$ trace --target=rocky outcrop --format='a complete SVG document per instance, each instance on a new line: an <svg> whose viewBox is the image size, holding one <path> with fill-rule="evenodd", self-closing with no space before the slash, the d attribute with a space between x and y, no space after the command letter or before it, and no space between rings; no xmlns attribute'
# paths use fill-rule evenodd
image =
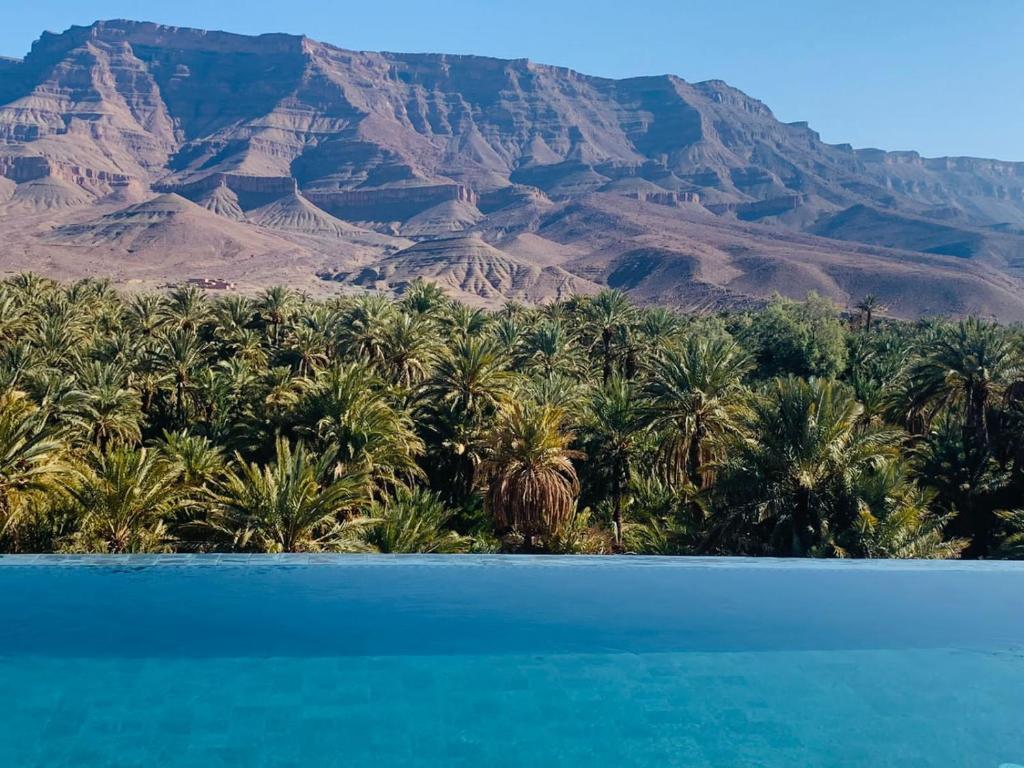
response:
<svg viewBox="0 0 1024 768"><path fill-rule="evenodd" d="M458 184L437 184L433 185L399 186L371 189L333 189L317 187L304 190L305 196L317 206L340 218L355 221L403 221L434 207L450 201L475 206L479 196L465 186Z"/></svg>
<svg viewBox="0 0 1024 768"><path fill-rule="evenodd" d="M712 212L720 215L728 213L735 214L737 218L747 221L752 221L772 216L777 216L795 210L807 203L807 195L788 195L769 199L747 202L712 203L705 206Z"/></svg>

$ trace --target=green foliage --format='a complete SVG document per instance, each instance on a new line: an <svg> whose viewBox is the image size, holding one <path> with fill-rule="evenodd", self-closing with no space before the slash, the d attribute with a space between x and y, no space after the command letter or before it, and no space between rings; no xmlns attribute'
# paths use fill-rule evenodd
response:
<svg viewBox="0 0 1024 768"><path fill-rule="evenodd" d="M610 290L537 308L509 304L494 313L452 302L434 285L417 280L396 300L369 294L318 301L281 287L249 297L179 287L164 294L122 296L99 280L63 285L29 274L0 281L0 551L363 551L402 552L519 551L678 554L725 553L865 557L1017 557L1022 551L1019 499L1024 497L1024 370L1020 330L976 321L903 323L878 317L886 310L871 296L858 302L858 318L843 318L827 299L775 300L762 310L690 317L659 307L636 308L624 293Z"/></svg>
<svg viewBox="0 0 1024 768"><path fill-rule="evenodd" d="M383 502L375 502L368 513L370 519L363 531L362 537L368 546L381 553L455 553L469 551L471 540L447 528L453 514L436 495L421 488L411 489L399 488L393 497Z"/></svg>
<svg viewBox="0 0 1024 768"><path fill-rule="evenodd" d="M805 303L776 298L762 311L754 314L740 326L739 339L756 359L758 376L762 378L791 375L806 377L834 377L844 369L846 364L846 332L831 301L811 293Z"/></svg>

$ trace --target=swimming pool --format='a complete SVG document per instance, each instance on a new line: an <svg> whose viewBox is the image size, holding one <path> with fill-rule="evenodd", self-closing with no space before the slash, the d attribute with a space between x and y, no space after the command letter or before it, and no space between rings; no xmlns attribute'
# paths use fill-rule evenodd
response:
<svg viewBox="0 0 1024 768"><path fill-rule="evenodd" d="M0 766L190 766L711 766L982 766L1024 763L1024 566L995 563L905 563L633 558L224 556L0 557Z"/></svg>

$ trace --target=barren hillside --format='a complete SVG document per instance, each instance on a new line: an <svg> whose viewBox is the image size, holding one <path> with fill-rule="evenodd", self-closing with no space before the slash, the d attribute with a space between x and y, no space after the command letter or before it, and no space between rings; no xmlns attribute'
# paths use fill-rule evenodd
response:
<svg viewBox="0 0 1024 768"><path fill-rule="evenodd" d="M969 158L925 159L912 152L890 153L826 144L805 124L781 124L764 104L719 81L691 83L670 75L610 81L532 62L460 56L355 52L290 35L247 36L110 20L40 37L24 60L0 67L0 271L29 269L64 277L107 275L122 283L156 284L206 277L235 281L243 288L284 281L316 292L369 288L399 292L417 274L436 280L456 295L492 305L508 298L536 302L609 284L629 290L639 299L703 308L742 304L777 292L799 297L814 289L846 304L872 291L896 314L974 313L1024 320L1024 164Z"/></svg>

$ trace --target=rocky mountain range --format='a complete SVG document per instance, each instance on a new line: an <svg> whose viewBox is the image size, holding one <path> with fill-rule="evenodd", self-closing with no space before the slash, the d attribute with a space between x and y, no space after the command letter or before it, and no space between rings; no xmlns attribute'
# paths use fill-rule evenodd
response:
<svg viewBox="0 0 1024 768"><path fill-rule="evenodd" d="M379 289L399 293L418 275L435 281L460 298L490 306L511 299L533 303L613 285L643 300L699 310L748 304L777 293L799 298L814 290L847 306L874 292L894 315L973 314L1024 320L1024 163L970 158L937 158L824 143L806 123L780 123L766 105L720 81L690 83L671 75L611 80L532 62L468 56L356 52L290 34L246 36L127 21L107 21L42 35L23 60L0 59L0 272L31 270L59 277L107 276L124 285L150 287L192 280L249 289L281 281L314 293Z"/></svg>

